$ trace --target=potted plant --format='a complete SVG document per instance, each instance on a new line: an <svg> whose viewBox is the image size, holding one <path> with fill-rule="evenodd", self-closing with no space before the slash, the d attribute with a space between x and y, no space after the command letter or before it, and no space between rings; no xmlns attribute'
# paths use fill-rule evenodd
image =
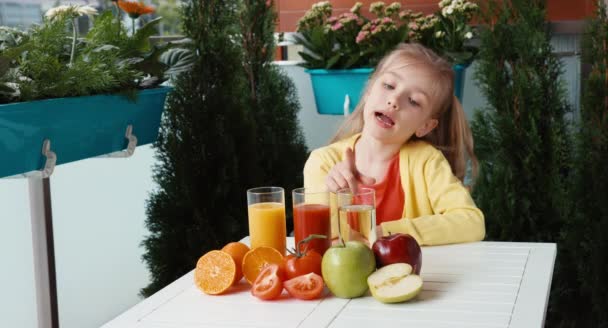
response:
<svg viewBox="0 0 608 328"><path fill-rule="evenodd" d="M387 7L382 1L371 4L369 10L376 17L371 19L361 15L362 4L358 2L351 8L350 12L344 13L337 16L332 16L333 9L328 0L314 4L311 9L298 21L297 30L298 34L294 36L296 43L303 45L304 51L298 53L305 60L303 66L307 68L306 72L310 74L318 112L322 114L343 114L343 104L347 95L350 103L348 110L352 112L357 104L362 89L376 63L381 59L383 55L399 43L407 41L408 33L407 16L399 15L401 5L395 2Z"/></svg>
<svg viewBox="0 0 608 328"><path fill-rule="evenodd" d="M464 70L472 60L476 52L469 40L473 38L474 32L468 23L478 8L476 4L463 0L442 0L439 4L439 11L426 16L407 10L401 11L401 5L395 2L387 6L383 1L370 4L369 10L373 18L368 18L361 14L362 4L357 2L349 12L334 16L332 5L327 1L316 3L298 22L297 33L294 37L296 43L302 45L304 49L299 53L304 61L303 66L307 68L306 72L310 74L318 112L322 114L342 114L345 96L348 95L350 102L348 110L352 112L355 108L362 90L373 68L381 58L401 42L419 42L443 55L454 64L454 68L457 75L456 94L461 96Z"/></svg>
<svg viewBox="0 0 608 328"><path fill-rule="evenodd" d="M452 63L455 74L455 82L454 91L459 100L462 101L465 73L466 69L474 59L478 51L477 46L471 42L476 34L475 30L470 24L471 21L479 11L478 5L472 2L464 0L441 0L438 4L439 10L432 14L422 17L417 17L413 24L410 24L411 29L412 41L418 42L432 49L439 54L442 55Z"/></svg>
<svg viewBox="0 0 608 328"><path fill-rule="evenodd" d="M93 7L79 5L65 5L50 9L46 14L42 24L24 32L0 26L0 141L0 155L4 160L0 162L0 177L41 169L45 161L40 150L45 139L49 140L60 164L100 155L124 149L126 144L125 133L129 125L140 145L156 141L165 98L170 88L161 86L169 77L187 68L192 55L183 42L177 42L151 45L149 39L160 19L151 20L138 29L129 31L121 25L118 15L108 11L99 14ZM118 0L117 5L135 20L142 14L152 12L152 8L137 2ZM77 19L83 15L96 16L91 30L83 37L79 37Z"/></svg>

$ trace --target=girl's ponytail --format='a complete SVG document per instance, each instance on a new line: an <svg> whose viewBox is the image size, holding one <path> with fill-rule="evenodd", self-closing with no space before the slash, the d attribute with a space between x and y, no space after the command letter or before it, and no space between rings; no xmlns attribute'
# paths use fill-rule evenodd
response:
<svg viewBox="0 0 608 328"><path fill-rule="evenodd" d="M452 96L452 102L451 107L444 114L440 121L439 125L443 125L443 140L438 140L440 144L440 148L451 165L454 175L463 181L466 174L467 166L467 161L471 161L472 175L473 181L477 175L478 167L478 162L474 152L473 138L463 108L456 96Z"/></svg>

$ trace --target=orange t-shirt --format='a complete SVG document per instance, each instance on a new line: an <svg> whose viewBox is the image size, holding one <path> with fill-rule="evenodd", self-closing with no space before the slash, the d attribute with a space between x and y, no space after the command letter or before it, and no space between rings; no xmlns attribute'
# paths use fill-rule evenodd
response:
<svg viewBox="0 0 608 328"><path fill-rule="evenodd" d="M392 159L387 171L382 181L380 181L373 185L368 186L364 186L375 190L376 204L376 226L384 222L401 219L403 213L404 199L404 193L401 184L399 165L399 154Z"/></svg>

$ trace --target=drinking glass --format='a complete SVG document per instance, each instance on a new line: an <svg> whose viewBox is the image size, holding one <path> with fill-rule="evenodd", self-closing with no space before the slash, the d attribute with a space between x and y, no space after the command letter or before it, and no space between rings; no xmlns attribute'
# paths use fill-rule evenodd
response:
<svg viewBox="0 0 608 328"><path fill-rule="evenodd" d="M354 192L348 188L338 190L337 197L339 216L339 222L338 226L339 232L339 236L342 241L351 241L355 240L360 241L371 247L376 239L376 235L375 228L376 224L375 209L375 190L370 188L360 188Z"/></svg>
<svg viewBox="0 0 608 328"><path fill-rule="evenodd" d="M284 255L286 250L286 223L285 204L284 189L280 187L259 187L247 190L248 214L250 245L252 249L258 247L263 246L272 247Z"/></svg>
<svg viewBox="0 0 608 328"><path fill-rule="evenodd" d="M330 219L331 215L330 206L329 192L305 188L300 188L292 190L293 202L294 237L296 245L311 234L324 235L326 239L312 239L306 245L306 249L310 250L314 250L322 256L331 245L331 226Z"/></svg>

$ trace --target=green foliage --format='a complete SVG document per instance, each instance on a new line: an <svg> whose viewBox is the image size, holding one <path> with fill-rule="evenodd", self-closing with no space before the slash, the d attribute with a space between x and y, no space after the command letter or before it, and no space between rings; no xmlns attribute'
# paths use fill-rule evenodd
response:
<svg viewBox="0 0 608 328"><path fill-rule="evenodd" d="M243 49L245 53L244 69L246 73L249 92L243 96L247 99L250 112L255 123L256 153L256 164L261 169L260 173L256 178L256 185L272 185L284 187L286 194L286 204L291 204L291 190L301 187L303 183L303 169L307 156L307 149L303 135L298 123L297 115L300 107L295 87L291 79L276 66L272 64L275 52L274 35L276 15L273 10L273 6L264 0L244 0L240 17ZM286 206L289 218L290 206ZM289 225L293 221L288 219Z"/></svg>
<svg viewBox="0 0 608 328"><path fill-rule="evenodd" d="M42 25L34 27L26 32L16 32L6 28L0 29L0 103L62 97L81 96L103 93L112 93L116 92L134 94L137 89L155 87L170 77L165 71L172 68L166 64L178 66L182 72L191 64L192 56L181 56L170 62L160 62L160 56L168 50L177 46L174 42L150 46L149 37L154 34L160 18L148 22L131 37L117 22L111 11L106 11L97 17L92 28L85 38L80 38L73 42L72 17L68 15L59 15L53 19L46 19ZM187 51L187 45L180 43L182 51ZM75 56L71 59L71 54L73 45Z"/></svg>
<svg viewBox="0 0 608 328"><path fill-rule="evenodd" d="M362 3L358 2L348 12L332 17L333 6L327 1L315 3L298 22L297 32L294 36L296 43L304 46L304 51L298 53L304 61L303 66L309 68L342 69L365 67L373 67L398 44L404 42L417 42L425 45L455 64L470 64L478 49L470 40L477 34L469 24L480 8L474 2L459 0L443 0L438 3L439 10L426 16L419 12L408 10L401 11L401 3L395 2L387 6L381 1L370 3L369 12L377 17L369 19L361 14Z"/></svg>
<svg viewBox="0 0 608 328"><path fill-rule="evenodd" d="M400 43L408 40L408 23L411 16L399 12L401 5L396 2L387 7L381 2L377 2L370 5L370 11L377 17L369 19L361 14L362 3L356 3L350 11L336 16L332 16L333 7L328 1L317 3L298 21L297 33L293 36L297 44L301 44L305 50L298 53L304 60L303 66L309 68L338 69L344 69L360 67L374 67L382 57Z"/></svg>
<svg viewBox="0 0 608 328"><path fill-rule="evenodd" d="M569 122L565 118L569 111L561 78L562 65L552 52L545 20L544 1L510 0L491 3L487 13L489 27L481 32L481 45L479 55L479 69L476 76L480 88L488 102L488 106L475 114L472 126L477 154L480 161L480 172L473 195L477 204L485 214L488 240L542 242L558 243L558 255L554 272L547 322L547 327L569 326L578 327L592 326L589 321L581 319L587 311L578 293L580 282L576 275L576 264L587 260L580 257L578 244L571 248L564 242L564 236L570 233L564 229L578 208L572 206L572 200L578 197L571 194L569 182L573 175L572 140Z"/></svg>
<svg viewBox="0 0 608 328"><path fill-rule="evenodd" d="M608 20L605 4L599 0L596 17L588 22L582 42L582 63L588 74L583 84L583 95L581 99L581 109L577 134L572 197L574 201L571 219L563 230L564 242L564 249L568 250L569 275L564 275L564 280L568 285L561 287L559 306L566 312L562 321L562 327L566 321L573 327L582 327L580 318L586 318L588 326L608 327L608 296L605 291L605 277L608 272L608 241L605 236L608 226L608 173L607 168L608 164Z"/></svg>
<svg viewBox="0 0 608 328"><path fill-rule="evenodd" d="M155 168L155 179L161 188L150 196L147 208L148 217L146 223L151 234L142 242L146 250L144 258L152 274L152 283L141 291L144 296L151 294L193 269L198 258L209 250L218 249L228 242L238 240L248 234L246 190L252 187L267 185L277 185L285 188L287 197L292 189L302 185L302 169L307 155L303 137L297 123L298 102L293 83L272 63L274 52L274 26L275 16L264 0L224 1L195 0L181 8L185 33L193 42L196 48L195 65L176 80L174 91L170 94L157 146L159 164ZM163 60L169 60L180 53L163 56Z"/></svg>
<svg viewBox="0 0 608 328"><path fill-rule="evenodd" d="M476 113L473 125L476 143L476 151L481 162L480 174L475 190L476 203L483 209L487 222L487 231L490 238L502 240L556 241L560 226L565 220L567 202L563 180L569 164L568 152L569 134L564 116L569 110L565 97L565 90L560 77L562 68L559 61L552 52L549 37L546 33L543 3L539 1L509 0L492 13L498 20L481 34L482 41L477 78L481 90L488 101L488 107Z"/></svg>
<svg viewBox="0 0 608 328"><path fill-rule="evenodd" d="M152 274L152 282L142 290L142 295L150 295L194 268L197 259L207 251L220 248L229 241L235 241L246 235L248 230L245 190L255 185L259 172L254 159L259 150L253 132L254 127L247 108L246 98L249 93L244 74L240 73L243 59L240 45L229 40L241 39L236 25L237 1L221 1L193 0L182 7L185 35L192 39L196 53L194 66L175 80L175 90L169 95L164 118L156 147L159 164L154 169L154 178L160 188L149 197L146 225L150 233L142 243L146 250L143 258Z"/></svg>

